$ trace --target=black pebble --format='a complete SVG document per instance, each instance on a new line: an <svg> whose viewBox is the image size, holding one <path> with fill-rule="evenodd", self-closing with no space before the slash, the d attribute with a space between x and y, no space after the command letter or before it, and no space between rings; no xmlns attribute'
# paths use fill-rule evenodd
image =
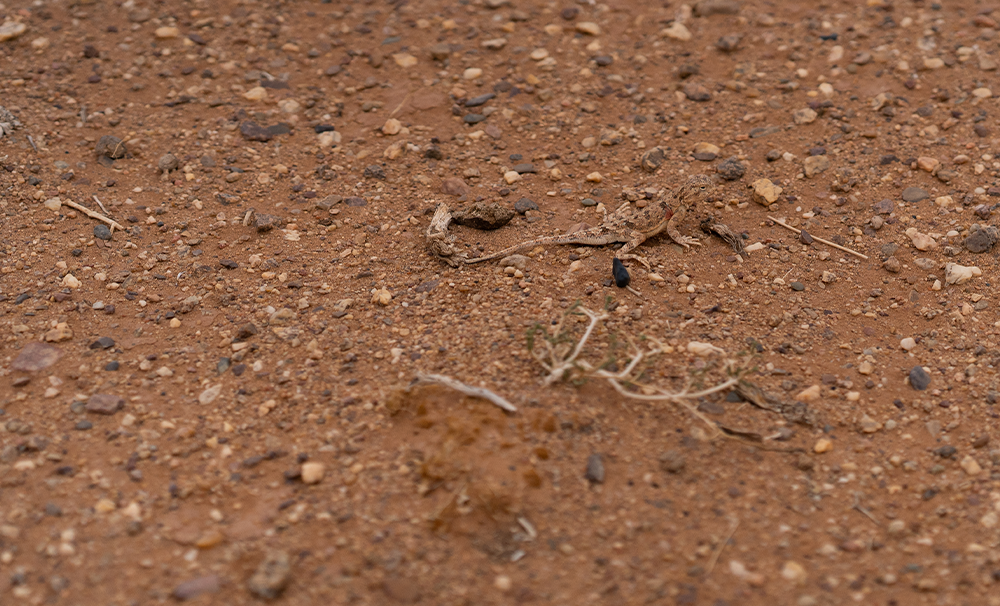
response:
<svg viewBox="0 0 1000 606"><path fill-rule="evenodd" d="M119 370L121 364L117 361L111 361L105 366L104 370L111 372Z"/></svg>
<svg viewBox="0 0 1000 606"><path fill-rule="evenodd" d="M612 274L616 284L620 288L624 288L628 286L630 282L630 276L620 259L614 257L613 261Z"/></svg>

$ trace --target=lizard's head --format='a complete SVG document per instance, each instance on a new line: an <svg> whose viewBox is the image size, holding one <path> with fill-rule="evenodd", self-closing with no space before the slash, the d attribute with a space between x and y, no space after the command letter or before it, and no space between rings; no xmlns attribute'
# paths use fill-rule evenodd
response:
<svg viewBox="0 0 1000 606"><path fill-rule="evenodd" d="M696 200L703 201L707 199L715 189L716 183L714 179L705 175L695 175L688 178L682 187L680 194L684 197L692 201Z"/></svg>

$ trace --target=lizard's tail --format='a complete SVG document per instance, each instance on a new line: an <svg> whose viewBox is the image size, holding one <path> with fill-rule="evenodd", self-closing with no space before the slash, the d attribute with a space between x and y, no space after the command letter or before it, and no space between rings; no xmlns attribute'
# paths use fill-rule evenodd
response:
<svg viewBox="0 0 1000 606"><path fill-rule="evenodd" d="M468 259L464 260L468 264L473 264L502 258L524 249L548 243L555 243L565 241L567 236L563 235L555 235L537 238L533 240L509 247L498 252L483 257Z"/></svg>

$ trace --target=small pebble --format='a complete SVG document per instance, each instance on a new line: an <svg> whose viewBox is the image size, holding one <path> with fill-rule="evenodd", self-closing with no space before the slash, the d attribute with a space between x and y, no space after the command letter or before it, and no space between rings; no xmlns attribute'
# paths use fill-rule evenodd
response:
<svg viewBox="0 0 1000 606"><path fill-rule="evenodd" d="M931 381L929 374L925 371L923 367L918 365L912 368L909 374L910 385L915 389L921 391L927 389Z"/></svg>
<svg viewBox="0 0 1000 606"><path fill-rule="evenodd" d="M318 462L306 462L301 467L301 478L303 483L308 484L316 484L322 481L325 475L325 465Z"/></svg>
<svg viewBox="0 0 1000 606"><path fill-rule="evenodd" d="M589 456L588 458L586 467L585 478L592 483L599 484L604 482L605 478L605 469L602 456L600 454L594 453Z"/></svg>

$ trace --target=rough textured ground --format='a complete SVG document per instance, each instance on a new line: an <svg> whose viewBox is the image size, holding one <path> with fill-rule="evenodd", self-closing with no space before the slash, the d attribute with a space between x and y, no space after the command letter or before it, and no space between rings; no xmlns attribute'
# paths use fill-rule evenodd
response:
<svg viewBox="0 0 1000 606"><path fill-rule="evenodd" d="M1000 473L995 205L1000 194L997 107L998 25L991 1L666 2L548 3L531 0L348 2L5 0L0 6L0 167L0 604L286 603L291 604L882 604L999 605L1000 597ZM681 226L705 244L685 251L662 236L643 244L653 270L630 264L634 295L611 282L612 247L537 249L508 269L493 263L453 268L429 252L424 232L438 203L457 210L478 201L520 211L499 230L451 226L457 255L480 256L523 240L601 222L601 210L645 202L694 173L718 174L719 192ZM631 378L669 390L708 388L724 380L726 359L772 398L771 411L756 407L728 389L679 405L627 398L585 371L548 384L525 339L537 324L536 348L575 302L609 314L583 349L588 361L615 352L607 372L624 370L629 343L662 343L664 352L639 366ZM414 384L418 373L435 373L492 390L518 407L513 413L439 385ZM697 226L708 215L743 237L747 260ZM117 221L114 231L70 202ZM572 314L565 325L578 338L586 322ZM816 241L840 243L866 259Z"/></svg>

